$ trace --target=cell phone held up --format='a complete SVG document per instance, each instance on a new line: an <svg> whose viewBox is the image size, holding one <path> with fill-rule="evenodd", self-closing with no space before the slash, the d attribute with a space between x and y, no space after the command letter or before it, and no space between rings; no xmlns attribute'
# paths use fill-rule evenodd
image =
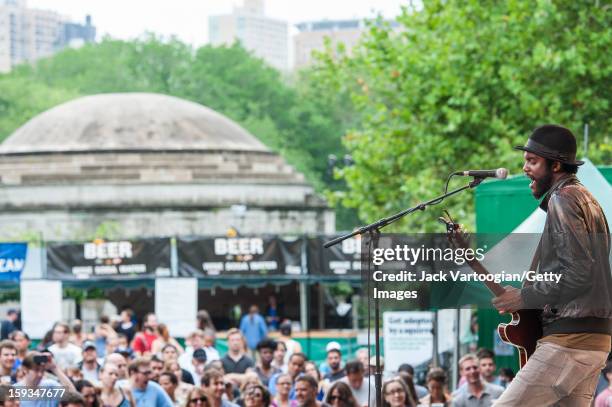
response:
<svg viewBox="0 0 612 407"><path fill-rule="evenodd" d="M33 360L36 365L41 365L45 364L49 362L49 358L48 355L47 355L41 354L43 355L34 355Z"/></svg>

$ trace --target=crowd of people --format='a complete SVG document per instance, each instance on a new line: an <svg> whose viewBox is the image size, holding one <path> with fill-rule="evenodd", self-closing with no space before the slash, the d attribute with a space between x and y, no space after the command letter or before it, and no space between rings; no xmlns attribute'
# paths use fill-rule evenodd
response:
<svg viewBox="0 0 612 407"><path fill-rule="evenodd" d="M123 310L119 318L112 322L104 316L92 334L84 334L79 320L70 325L59 321L37 346L33 346L28 334L9 325L3 326L0 347L0 405L6 406L67 407L295 407L362 407L375 404L374 361L365 347L347 355L337 341L327 343L325 360L321 365L311 361L291 334L291 322L278 321L276 327L280 330L272 335L268 330L270 326L253 305L238 326L226 332L227 350L223 356L216 346L216 332L207 311L199 311L197 327L185 340L185 348L171 335L166 325L158 322L155 314L146 314L139 329L129 309ZM416 382L414 368L408 363L401 364L396 372L386 372L383 378L382 394L384 407L448 406L490 406L514 377L511 369L501 369L496 376L495 355L490 350L482 349L478 353L464 355L459 362L461 379L456 389L451 391L446 371L435 366L428 370L423 386ZM64 389L63 397L48 399L37 397L30 400L15 397L17 388L26 389ZM612 380L612 365L607 367L608 379ZM602 395L612 394L608 388Z"/></svg>

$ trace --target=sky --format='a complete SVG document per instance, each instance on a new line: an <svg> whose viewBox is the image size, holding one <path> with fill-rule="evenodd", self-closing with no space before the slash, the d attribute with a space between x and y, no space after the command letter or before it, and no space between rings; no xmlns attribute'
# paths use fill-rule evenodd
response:
<svg viewBox="0 0 612 407"><path fill-rule="evenodd" d="M27 7L55 10L77 22L84 21L85 15L90 14L96 27L99 39L106 34L118 39L132 39L147 31L166 36L174 35L186 42L196 46L206 44L208 40L208 15L231 13L233 7L242 5L242 0L27 0ZM388 19L400 14L401 6L408 4L410 0L266 0L266 15L294 24L299 22L326 19L344 19L374 17L378 12Z"/></svg>

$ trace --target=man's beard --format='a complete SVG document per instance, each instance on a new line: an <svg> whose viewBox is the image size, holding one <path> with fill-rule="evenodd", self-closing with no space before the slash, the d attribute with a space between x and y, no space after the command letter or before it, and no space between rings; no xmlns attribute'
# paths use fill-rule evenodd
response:
<svg viewBox="0 0 612 407"><path fill-rule="evenodd" d="M535 180L535 189L532 193L535 198L539 199L545 195L552 186L553 180L553 174L551 170L547 169L546 173L539 179Z"/></svg>

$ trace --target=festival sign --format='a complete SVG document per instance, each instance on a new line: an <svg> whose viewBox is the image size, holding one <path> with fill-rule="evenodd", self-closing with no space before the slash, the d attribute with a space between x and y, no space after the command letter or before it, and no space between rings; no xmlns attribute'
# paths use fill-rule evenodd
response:
<svg viewBox="0 0 612 407"><path fill-rule="evenodd" d="M47 273L49 278L69 280L110 279L170 277L171 246L169 238L153 238L149 239L113 241L98 240L82 243L52 243L47 246Z"/></svg>
<svg viewBox="0 0 612 407"><path fill-rule="evenodd" d="M347 239L335 245L328 248L324 248L323 244L337 236L321 236L308 239L308 266L310 274L336 276L350 275L359 276L361 268L361 238L357 236Z"/></svg>
<svg viewBox="0 0 612 407"><path fill-rule="evenodd" d="M302 239L284 240L278 237L257 236L259 237L241 237L177 238L177 244L180 276L251 276L274 275L301 275L301 265Z"/></svg>
<svg viewBox="0 0 612 407"><path fill-rule="evenodd" d="M27 251L27 243L0 243L0 281L19 281L22 272L25 266Z"/></svg>

